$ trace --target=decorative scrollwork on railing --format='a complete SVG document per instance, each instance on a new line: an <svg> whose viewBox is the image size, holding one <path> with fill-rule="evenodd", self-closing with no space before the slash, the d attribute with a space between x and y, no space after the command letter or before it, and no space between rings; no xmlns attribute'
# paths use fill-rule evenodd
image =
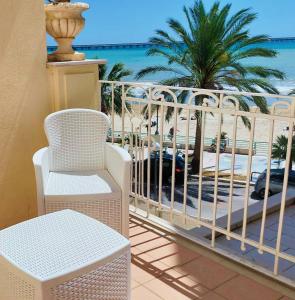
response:
<svg viewBox="0 0 295 300"><path fill-rule="evenodd" d="M123 93L122 102L131 124L135 131L135 132L139 132L141 127L146 123L146 119L145 117L148 109L147 104L149 97L149 92L147 87L143 85L144 86L136 85L130 85ZM134 106L136 106L136 109L134 109Z"/></svg>
<svg viewBox="0 0 295 300"><path fill-rule="evenodd" d="M151 99L157 101L165 102L167 98L167 95L165 98L165 93L169 96L171 96L173 101L168 101L170 102L177 103L177 97L175 93L171 90L167 88L161 87L163 88L159 88L157 87L153 89L151 93Z"/></svg>
<svg viewBox="0 0 295 300"><path fill-rule="evenodd" d="M133 101L145 99L145 98L148 99L149 97L148 87L144 85L130 85L123 94L124 98L128 101ZM137 94L140 97L133 96ZM140 94L139 90L143 91ZM134 91L135 90L137 91Z"/></svg>
<svg viewBox="0 0 295 300"><path fill-rule="evenodd" d="M232 109L236 111L238 111L240 107L239 102L239 100L235 97L230 95L228 96L222 97L222 100L220 104L220 108L225 109Z"/></svg>
<svg viewBox="0 0 295 300"><path fill-rule="evenodd" d="M271 115L278 115L285 114L288 116L293 117L294 115L294 103L291 103L287 101L276 101L271 105L270 110Z"/></svg>
<svg viewBox="0 0 295 300"><path fill-rule="evenodd" d="M203 106L209 106L215 108L217 108L219 105L220 101L219 97L215 94L211 92L201 91L196 91L198 92L194 92L189 96L188 100L188 104L190 105ZM201 97L204 96L206 97L202 98L200 102L194 100L198 97Z"/></svg>

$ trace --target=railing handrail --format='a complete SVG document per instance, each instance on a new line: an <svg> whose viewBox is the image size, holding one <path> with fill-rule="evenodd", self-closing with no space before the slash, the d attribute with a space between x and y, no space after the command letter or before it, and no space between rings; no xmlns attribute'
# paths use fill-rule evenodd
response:
<svg viewBox="0 0 295 300"><path fill-rule="evenodd" d="M209 92L219 94L235 95L246 96L275 98L280 99L284 99L291 100L295 102L295 96L277 94L263 93L242 92L238 91L230 90L226 90L204 89L187 87L183 87L171 86L155 84L150 82L132 82L125 81L127 82L119 81L98 80L99 83L113 84L120 85L124 85L137 86L141 87L143 86L150 87L152 86L158 88L166 88L172 90L190 91L201 92Z"/></svg>

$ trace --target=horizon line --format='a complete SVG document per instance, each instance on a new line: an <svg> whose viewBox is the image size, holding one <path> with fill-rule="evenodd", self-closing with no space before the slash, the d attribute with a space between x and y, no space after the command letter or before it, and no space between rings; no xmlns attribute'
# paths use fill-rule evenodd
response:
<svg viewBox="0 0 295 300"><path fill-rule="evenodd" d="M96 47L94 46L101 47L122 46L129 46L127 45L134 46L144 46L153 45L153 43L149 42L121 42L119 43L104 43L86 44L81 44L73 45L73 47ZM269 41L267 42L280 41L295 40L295 36L293 37L275 37L269 38ZM55 45L48 45L47 47L49 48L56 47Z"/></svg>

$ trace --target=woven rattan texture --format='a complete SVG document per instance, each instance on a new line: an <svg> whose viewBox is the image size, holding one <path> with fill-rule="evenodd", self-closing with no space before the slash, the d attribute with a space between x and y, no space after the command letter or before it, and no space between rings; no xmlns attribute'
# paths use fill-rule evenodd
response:
<svg viewBox="0 0 295 300"><path fill-rule="evenodd" d="M91 272L60 285L52 289L51 291L53 299L60 300L110 300L128 300L128 274L129 254L127 253L115 259L111 262Z"/></svg>
<svg viewBox="0 0 295 300"><path fill-rule="evenodd" d="M121 222L122 214L121 203L121 199L108 199L107 201L104 199L94 199L92 198L88 200L84 197L78 200L76 199L64 198L64 200L60 199L56 199L48 197L45 202L46 209L46 213L49 213L65 209L71 209L87 215L95 219L96 219L117 231L121 233Z"/></svg>
<svg viewBox="0 0 295 300"><path fill-rule="evenodd" d="M51 115L45 120L45 129L49 143L49 163L51 171L74 171L93 170L104 169L104 156L105 158L104 148L109 127L109 120L105 115L95 111L74 109L59 112Z"/></svg>
<svg viewBox="0 0 295 300"><path fill-rule="evenodd" d="M35 294L35 290L34 286L31 285L19 277L15 274L9 271L8 270L5 266L0 263L0 300L32 300L36 299Z"/></svg>
<svg viewBox="0 0 295 300"><path fill-rule="evenodd" d="M66 271L77 270L82 267L101 260L107 256L111 256L117 251L128 247L128 240L115 231L95 220L70 210L66 210L46 215L11 227L0 232L0 254L10 259L19 269L32 274L37 278L41 280L47 280L58 277Z"/></svg>

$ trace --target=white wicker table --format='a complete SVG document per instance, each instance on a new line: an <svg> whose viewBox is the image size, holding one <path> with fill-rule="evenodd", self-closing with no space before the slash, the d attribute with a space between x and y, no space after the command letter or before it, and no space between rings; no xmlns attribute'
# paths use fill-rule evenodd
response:
<svg viewBox="0 0 295 300"><path fill-rule="evenodd" d="M130 299L130 244L128 240L114 230L95 220L72 210L64 210L30 220L0 231L0 300L7 300L61 300L91 300L99 299L104 300L125 300Z"/></svg>

